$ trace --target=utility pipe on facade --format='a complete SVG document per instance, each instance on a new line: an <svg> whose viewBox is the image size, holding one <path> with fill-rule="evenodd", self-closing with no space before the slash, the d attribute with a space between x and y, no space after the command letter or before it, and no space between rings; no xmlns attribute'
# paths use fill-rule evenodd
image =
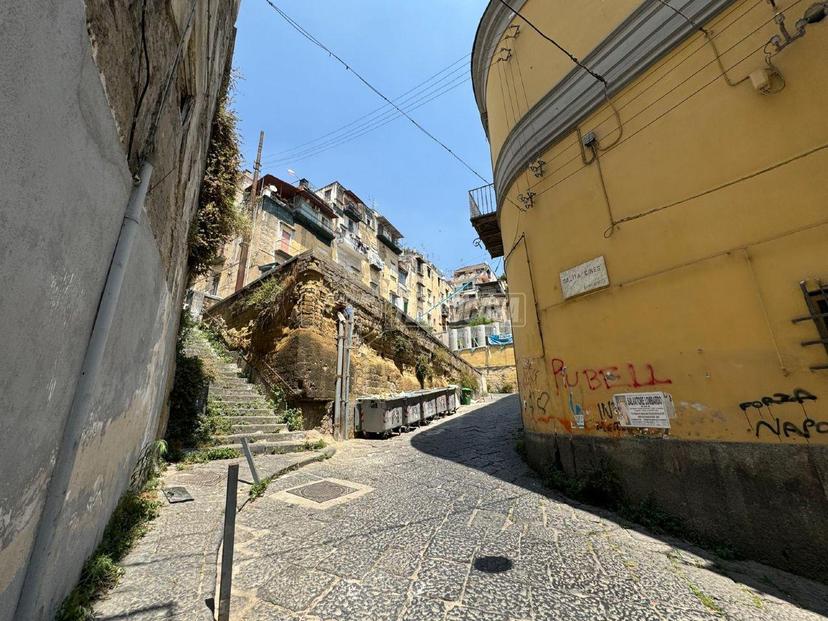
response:
<svg viewBox="0 0 828 621"><path fill-rule="evenodd" d="M50 554L64 504L69 492L69 487L80 447L82 432L89 419L97 379L100 372L106 345L117 307L133 243L140 227L141 217L153 169L152 162L145 160L131 192L90 337L85 354L80 376L62 436L51 478L48 484L44 502L15 617L19 619L41 619L48 601L41 597L41 582L50 564Z"/></svg>
<svg viewBox="0 0 828 621"><path fill-rule="evenodd" d="M255 224L258 193L258 184L261 168L261 160L264 137L264 132L260 131L257 154L255 162L249 201L249 212L251 224L250 230L242 235L240 246L239 268L235 285L234 291L238 291L245 286L245 282L249 257L249 247L252 242Z"/></svg>

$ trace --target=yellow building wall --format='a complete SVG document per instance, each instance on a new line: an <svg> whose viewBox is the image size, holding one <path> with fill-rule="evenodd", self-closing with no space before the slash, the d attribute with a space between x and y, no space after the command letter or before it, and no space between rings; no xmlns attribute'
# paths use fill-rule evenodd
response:
<svg viewBox="0 0 828 621"><path fill-rule="evenodd" d="M693 35L612 99L622 118L623 136L617 145L599 154L601 167L583 164L574 131L540 156L548 163L543 178L524 173L509 190L499 216L512 304L517 365L526 426L534 432L608 436L668 434L676 439L828 445L828 371L809 371L809 366L828 363L828 355L822 346L803 347L800 342L819 337L813 322L791 323L807 312L799 281L828 280L828 182L828 124L824 118L828 103L828 29L824 23L809 26L808 33L773 59L788 84L781 93L764 97L747 82L731 88L720 75L712 50L700 34ZM573 2L530 0L522 11L583 56L636 6L637 2ZM777 30L767 3L736 2L705 27L715 32L723 63L737 79L764 65L761 47ZM530 105L572 69L570 62L525 29L515 43L515 57L522 65ZM668 431L619 427L608 403L616 393L662 391L671 394L677 411ZM503 100L496 76L515 61L493 64L486 94L494 162L506 132L529 109L522 97ZM610 287L564 301L558 274L598 256L605 256ZM605 145L619 135L614 113L606 105L579 124L583 131L594 131ZM514 206L527 188L536 193L533 206L523 213ZM791 1L778 3L782 9L796 5L787 18L791 25L807 7ZM575 427L575 411L585 413L585 429ZM603 172L609 207L600 181ZM567 22L584 27L561 28Z"/></svg>

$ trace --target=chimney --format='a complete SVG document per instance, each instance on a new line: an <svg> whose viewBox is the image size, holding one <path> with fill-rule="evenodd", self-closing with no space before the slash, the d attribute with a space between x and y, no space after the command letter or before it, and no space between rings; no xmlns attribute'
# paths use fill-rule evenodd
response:
<svg viewBox="0 0 828 621"><path fill-rule="evenodd" d="M308 180L304 178L303 178L299 180L299 188L305 190L310 190L310 185Z"/></svg>

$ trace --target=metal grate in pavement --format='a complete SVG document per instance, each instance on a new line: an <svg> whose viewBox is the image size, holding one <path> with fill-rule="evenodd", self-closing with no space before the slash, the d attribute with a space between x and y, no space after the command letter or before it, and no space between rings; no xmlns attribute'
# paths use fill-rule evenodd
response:
<svg viewBox="0 0 828 621"><path fill-rule="evenodd" d="M357 488L351 487L325 480L309 484L288 490L287 493L316 502L321 504L357 491Z"/></svg>

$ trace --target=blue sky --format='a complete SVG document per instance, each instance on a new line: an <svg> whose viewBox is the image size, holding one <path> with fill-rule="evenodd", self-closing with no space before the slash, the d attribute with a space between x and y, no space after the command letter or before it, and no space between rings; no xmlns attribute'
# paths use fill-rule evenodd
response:
<svg viewBox="0 0 828 621"><path fill-rule="evenodd" d="M383 213L405 236L405 244L421 249L446 273L460 265L489 260L487 252L472 245L476 235L468 220L468 190L483 183L404 118L321 153L300 160L297 147L337 129L382 106L384 102L329 56L292 29L264 0L243 0L239 16L234 65L243 78L238 82L234 106L239 114L245 164L252 167L260 128L265 131L264 171L295 182L288 169L319 187L337 179ZM488 1L484 0L274 0L275 4L354 67L382 92L393 99L470 52L477 24ZM454 150L487 179L492 178L489 151L469 81L451 91L410 113L415 119ZM451 86L468 76L468 58L455 65L459 73L443 74L445 86Z"/></svg>

